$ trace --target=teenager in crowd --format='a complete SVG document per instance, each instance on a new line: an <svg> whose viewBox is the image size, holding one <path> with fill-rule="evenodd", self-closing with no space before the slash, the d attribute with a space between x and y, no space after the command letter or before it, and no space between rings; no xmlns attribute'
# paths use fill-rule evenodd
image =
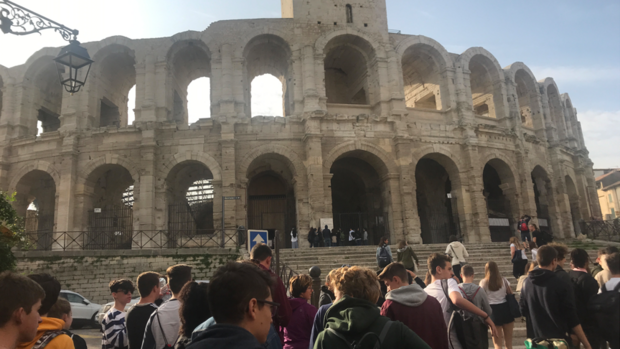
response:
<svg viewBox="0 0 620 349"><path fill-rule="evenodd" d="M174 349L185 349L191 343L192 337L192 333L196 327L211 317L211 314L207 299L208 299L208 283L197 283L192 281L185 284L181 290L178 297L180 305L179 313L180 315L180 324L179 336Z"/></svg>
<svg viewBox="0 0 620 349"><path fill-rule="evenodd" d="M318 306L320 307L324 305L333 303L335 297L332 287L331 289L330 276L331 272L326 278L326 280L325 284L321 286Z"/></svg>
<svg viewBox="0 0 620 349"><path fill-rule="evenodd" d="M555 272L559 279L563 281L567 286L572 286L572 282L567 272L564 268L566 261L566 259L569 253L567 246L563 244L557 243L550 243L546 245L553 247L556 251L556 260L557 264Z"/></svg>
<svg viewBox="0 0 620 349"><path fill-rule="evenodd" d="M598 284L592 275L588 272L589 262L589 258L588 254L585 250L577 248L572 251L570 255L571 261L571 269L568 273L573 287L575 303L577 314L590 345L594 348L599 348L599 342L596 320L592 313L587 310L589 301L597 294L599 288Z"/></svg>
<svg viewBox="0 0 620 349"><path fill-rule="evenodd" d="M63 333L70 337L72 339L75 349L87 349L87 345L85 340L81 337L69 331L71 327L73 321L71 305L68 300L63 298L59 297L56 303L53 305L48 314L48 318L54 318L62 320L64 323L63 329Z"/></svg>
<svg viewBox="0 0 620 349"><path fill-rule="evenodd" d="M517 280L523 274L526 263L527 265L528 260L527 256L525 252L525 248L517 238L513 236L510 239L511 261L513 265L513 275Z"/></svg>
<svg viewBox="0 0 620 349"><path fill-rule="evenodd" d="M14 349L21 343L30 343L35 339L39 325L42 321L39 310L45 297L45 292L41 286L29 278L8 271L0 274L0 348L7 349Z"/></svg>
<svg viewBox="0 0 620 349"><path fill-rule="evenodd" d="M342 294L336 289L334 285L334 281L339 279L342 274L347 270L348 270L349 266L344 265L340 268L335 269L331 270L325 280L329 280L329 283L328 287L334 292L334 297L332 303L322 305L318 309L314 319L312 328L310 342L308 348L313 349L317 338L319 333L323 331L325 327L325 316L328 310L332 304L338 301L342 298Z"/></svg>
<svg viewBox="0 0 620 349"><path fill-rule="evenodd" d="M462 265L464 265L469 255L465 247L462 243L458 241L456 235L451 235L449 239L449 243L444 253L452 257L451 262L451 266L455 276L460 279L460 272ZM459 279L459 281L463 281Z"/></svg>
<svg viewBox="0 0 620 349"><path fill-rule="evenodd" d="M292 310L292 315L288 326L284 328L284 349L306 349L309 345L313 323L317 310L314 306L308 303L311 299L313 291L312 286L312 278L306 274L293 276L290 281L290 290L291 298L289 299Z"/></svg>
<svg viewBox="0 0 620 349"><path fill-rule="evenodd" d="M613 246L609 246L605 248L604 254L600 258L600 263L603 270L596 274L595 278L598 283L600 287L608 281L609 281L611 277L611 273L606 264L605 259L610 255L614 253L618 253L619 251L617 247Z"/></svg>
<svg viewBox="0 0 620 349"><path fill-rule="evenodd" d="M391 249L389 245L389 241L387 237L382 236L378 245L376 252L376 256L377 264L378 268L382 269L389 264L393 262L393 259Z"/></svg>
<svg viewBox="0 0 620 349"><path fill-rule="evenodd" d="M411 246L409 246L406 240L401 240L398 242L397 257L397 261L403 264L406 269L415 273L418 273L419 262L418 258Z"/></svg>
<svg viewBox="0 0 620 349"><path fill-rule="evenodd" d="M161 298L160 275L154 272L145 272L138 275L136 282L140 298L139 302L133 305L128 311L126 317L127 336L129 341L129 347L132 349L140 349L142 344L147 323L151 315L157 308L155 301Z"/></svg>
<svg viewBox="0 0 620 349"><path fill-rule="evenodd" d="M127 279L118 279L110 281L109 286L111 294L114 300L114 304L104 316L101 324L102 328L102 349L127 349L129 345L127 336L125 307L131 300L134 289L133 283Z"/></svg>
<svg viewBox="0 0 620 349"><path fill-rule="evenodd" d="M482 310L486 313L492 316L492 310L486 293L484 289L474 283L474 268L470 265L466 265L461 268L461 276L463 283L459 284L459 288L464 297L471 302L478 308ZM474 336L477 340L478 346L471 349L488 349L488 329L482 317L476 317L478 321L475 321L473 326Z"/></svg>
<svg viewBox="0 0 620 349"><path fill-rule="evenodd" d="M491 317L497 329L497 336L493 336L493 340L495 349L500 349L505 346L508 349L512 349L512 343L514 324L514 320L507 299L507 294L513 294L508 281L500 274L498 266L494 261L490 261L485 266L485 275L479 284L485 291L487 295L489 303L492 309Z"/></svg>

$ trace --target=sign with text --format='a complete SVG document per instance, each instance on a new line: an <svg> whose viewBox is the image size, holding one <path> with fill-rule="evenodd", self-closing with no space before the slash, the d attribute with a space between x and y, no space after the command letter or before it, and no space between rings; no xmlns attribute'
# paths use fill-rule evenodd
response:
<svg viewBox="0 0 620 349"><path fill-rule="evenodd" d="M320 221L320 227L319 231L322 231L325 227L326 224L328 227L328 229L333 230L334 226L333 222L333 218L321 218Z"/></svg>
<svg viewBox="0 0 620 349"><path fill-rule="evenodd" d="M224 196L223 199L226 200L240 200L241 197L239 196Z"/></svg>
<svg viewBox="0 0 620 349"><path fill-rule="evenodd" d="M267 244L268 238L268 231L266 230L260 230L248 229L248 252L251 252L252 248L257 244L259 243L263 243Z"/></svg>

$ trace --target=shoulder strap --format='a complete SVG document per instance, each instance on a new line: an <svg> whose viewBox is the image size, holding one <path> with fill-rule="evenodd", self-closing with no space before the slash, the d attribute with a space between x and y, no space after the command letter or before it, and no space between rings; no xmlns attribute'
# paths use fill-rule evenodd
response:
<svg viewBox="0 0 620 349"><path fill-rule="evenodd" d="M379 343L375 345L374 349L380 349L382 346L385 338L393 322L391 321L387 321L383 328L381 333L379 337Z"/></svg>
<svg viewBox="0 0 620 349"><path fill-rule="evenodd" d="M159 309L156 310L156 315L159 327L163 337L164 337L165 345L167 347L171 347L171 346L168 342L164 331L162 327L160 318L159 317Z"/></svg>
<svg viewBox="0 0 620 349"><path fill-rule="evenodd" d="M456 258L458 261L458 257L454 249L453 248L452 244L450 244L450 247L454 255L453 258ZM460 260L459 261L460 263Z"/></svg>
<svg viewBox="0 0 620 349"><path fill-rule="evenodd" d="M347 347L351 349L353 349L353 347L349 341L337 331L331 328L327 328L326 330L330 333L334 334L335 336L339 338L346 343Z"/></svg>
<svg viewBox="0 0 620 349"><path fill-rule="evenodd" d="M55 338L59 335L63 334L63 331L49 331L42 335L44 336L39 338L33 347L33 349L43 349L48 344Z"/></svg>

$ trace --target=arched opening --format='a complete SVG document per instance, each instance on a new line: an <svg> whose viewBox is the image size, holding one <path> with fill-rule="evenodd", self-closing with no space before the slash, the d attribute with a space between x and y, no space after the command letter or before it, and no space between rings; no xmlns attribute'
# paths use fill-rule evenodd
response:
<svg viewBox="0 0 620 349"><path fill-rule="evenodd" d="M133 223L133 195L134 181L130 173L125 167L115 164L107 164L98 167L88 176L85 186L84 201L80 206L86 211L88 232L84 248L91 249L130 249L132 245Z"/></svg>
<svg viewBox="0 0 620 349"><path fill-rule="evenodd" d="M491 159L485 166L483 172L483 182L484 186L483 193L486 203L489 226L492 241L497 242L508 241L514 234L513 226L516 224L515 219L516 215L514 213L517 209L517 203L516 199L517 193L516 186L512 172L506 163L498 159Z"/></svg>
<svg viewBox="0 0 620 349"><path fill-rule="evenodd" d="M288 43L278 36L267 34L254 37L244 49L245 65L245 83L244 90L247 109L246 115L250 117L259 115L270 116L287 116L293 114L293 83L292 71L290 67L291 51ZM259 111L253 110L254 106L261 106L263 112L269 112L275 114L263 114ZM261 93L266 93L268 98L263 101L258 100ZM266 74L270 74L272 78L262 77ZM281 92L281 99L276 98ZM275 83L277 79L280 84Z"/></svg>
<svg viewBox="0 0 620 349"><path fill-rule="evenodd" d="M496 68L493 63L488 57L479 54L472 57L469 63L471 92L472 96L474 115L495 118L497 118L496 109L501 107L497 101L500 94L495 91L495 84L501 80Z"/></svg>
<svg viewBox="0 0 620 349"><path fill-rule="evenodd" d="M580 205L580 197L577 190L575 183L569 175L565 175L565 180L567 191L567 193L570 205L570 209L571 217L574 229L574 236L576 237L581 234L580 223L582 219Z"/></svg>
<svg viewBox="0 0 620 349"><path fill-rule="evenodd" d="M290 231L297 225L296 204L294 182L294 176L290 160L279 154L264 154L253 161L248 169L247 177L249 181L247 192L247 223L249 228L267 230L269 234L269 239L272 240L277 232L282 247L291 247Z"/></svg>
<svg viewBox="0 0 620 349"><path fill-rule="evenodd" d="M128 103L129 101L129 92L132 87L136 85L135 56L133 51L126 47L121 45L113 44L102 49L97 55L98 59L96 79L96 84L98 91L97 95L99 107L96 127L103 127L114 126L119 127L128 125L129 111Z"/></svg>
<svg viewBox="0 0 620 349"><path fill-rule="evenodd" d="M168 60L171 66L170 73L170 79L172 87L168 96L169 100L168 105L172 105L171 121L182 124L190 124L195 122L202 118L208 118L211 114L211 97L210 82L211 72L210 51L204 42L197 40L186 40L175 43L170 50L168 54Z"/></svg>
<svg viewBox="0 0 620 349"><path fill-rule="evenodd" d="M46 172L38 170L33 170L22 177L17 184L16 189L16 200L13 204L17 212L21 217L25 217L25 231L28 235L31 242L39 249L50 250L52 242L52 233L55 229L56 185L54 179Z"/></svg>
<svg viewBox="0 0 620 349"><path fill-rule="evenodd" d="M251 87L251 107L252 117L259 116L283 116L284 107L282 104L284 91L283 84L274 76L269 74L265 74L256 77L252 80Z"/></svg>
<svg viewBox="0 0 620 349"><path fill-rule="evenodd" d="M331 181L332 211L334 223L334 229L340 229L345 232L346 237L351 229L358 230L363 233L364 228L368 233L369 244L377 244L382 236L390 236L389 217L389 206L390 194L387 182L381 179L388 173L383 161L373 154L360 150L356 150L341 155L332 165L329 172L333 174Z"/></svg>
<svg viewBox="0 0 620 349"><path fill-rule="evenodd" d="M416 166L415 174L416 186L416 194L418 213L420 220L422 241L426 244L435 243L446 243L451 235L459 236L457 201L453 192L455 187L446 168L435 159L425 157L420 160Z"/></svg>
<svg viewBox="0 0 620 349"><path fill-rule="evenodd" d="M543 127L542 121L538 119L536 123L534 118L540 118L540 112L538 107L537 94L537 89L535 84L531 77L522 69L519 69L515 75L515 81L519 107L521 120L522 125L529 128L534 128L538 129Z"/></svg>
<svg viewBox="0 0 620 349"><path fill-rule="evenodd" d="M440 110L443 108L442 97L442 88L446 87L442 80L437 50L427 45L415 45L408 48L403 55L402 65L405 99L407 107L412 108L422 108Z"/></svg>
<svg viewBox="0 0 620 349"><path fill-rule="evenodd" d="M353 10L351 5L349 4L347 4L346 7L346 23L353 23Z"/></svg>
<svg viewBox="0 0 620 349"><path fill-rule="evenodd" d="M185 246L187 241L197 235L213 235L215 231L214 208L214 199L213 174L207 166L197 161L185 161L174 166L167 176L166 183L166 195L168 206L168 247Z"/></svg>
<svg viewBox="0 0 620 349"><path fill-rule="evenodd" d="M371 45L365 40L359 37L352 35L342 35L332 39L324 48L325 56L324 62L326 95L329 103L350 104L373 105L376 101L375 91L377 91L378 79L374 79L376 67L369 64L374 61L375 52Z"/></svg>
<svg viewBox="0 0 620 349"><path fill-rule="evenodd" d="M25 105L30 107L30 112L25 114L33 117L28 116L24 123L27 129L26 134L30 136L40 135L42 133L52 132L57 131L60 127L60 121L59 117L61 113L62 105L63 88L59 82L57 68L52 57L43 57L34 63L30 68L26 74L25 80L30 81L32 88L32 92L30 95L30 100L26 101Z"/></svg>
<svg viewBox="0 0 620 349"><path fill-rule="evenodd" d="M545 230L551 233L550 214L550 206L552 205L553 197L553 189L551 185L551 182L546 171L541 166L536 166L531 174L535 198L536 210L536 215L538 219L539 227L541 230Z"/></svg>
<svg viewBox="0 0 620 349"><path fill-rule="evenodd" d="M136 85L135 85L129 90L128 95L128 113L127 126L133 125L135 121L136 96Z"/></svg>
<svg viewBox="0 0 620 349"><path fill-rule="evenodd" d="M550 113L552 122L555 126L557 134L552 139L559 141L565 141L567 138L567 131L562 109L560 98L557 88L552 84L547 85L547 93L549 108Z"/></svg>

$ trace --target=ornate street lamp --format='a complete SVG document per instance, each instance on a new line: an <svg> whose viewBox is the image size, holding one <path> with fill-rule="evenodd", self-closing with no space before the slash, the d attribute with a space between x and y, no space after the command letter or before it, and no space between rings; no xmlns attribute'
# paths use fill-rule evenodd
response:
<svg viewBox="0 0 620 349"><path fill-rule="evenodd" d="M47 18L8 0L0 0L0 30L6 34L8 33L16 35L28 35L34 33L39 33L43 30L48 29L52 29L61 35L64 40L69 41L69 45L63 48L60 53L54 60L57 66L60 82L64 86L66 91L72 94L79 91L85 83L89 73L92 62L86 49L80 46L80 44L77 40L78 30L68 28L61 24Z"/></svg>

